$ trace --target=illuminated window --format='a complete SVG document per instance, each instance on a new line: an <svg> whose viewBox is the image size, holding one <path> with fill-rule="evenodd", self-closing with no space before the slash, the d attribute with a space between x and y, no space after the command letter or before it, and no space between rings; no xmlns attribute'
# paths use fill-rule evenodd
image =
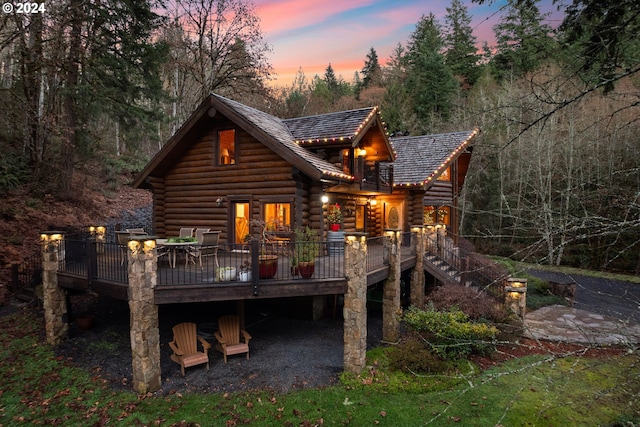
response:
<svg viewBox="0 0 640 427"><path fill-rule="evenodd" d="M450 166L436 179L439 181L451 181L451 168Z"/></svg>
<svg viewBox="0 0 640 427"><path fill-rule="evenodd" d="M365 216L366 212L365 205L356 205L355 214L355 224L356 230L360 231L364 231L365 227Z"/></svg>
<svg viewBox="0 0 640 427"><path fill-rule="evenodd" d="M235 130L231 129L232 130L224 130L218 131L218 165L224 165L235 164Z"/></svg>
<svg viewBox="0 0 640 427"><path fill-rule="evenodd" d="M342 150L341 154L342 160L342 171L347 174L350 174L351 172L350 162L349 157L349 150L345 149L346 150Z"/></svg>
<svg viewBox="0 0 640 427"><path fill-rule="evenodd" d="M443 224L450 225L450 214L451 208L448 206L424 206L423 217L423 225L439 224Z"/></svg>
<svg viewBox="0 0 640 427"><path fill-rule="evenodd" d="M267 231L288 231L291 227L291 203L264 203L264 220L267 226Z"/></svg>

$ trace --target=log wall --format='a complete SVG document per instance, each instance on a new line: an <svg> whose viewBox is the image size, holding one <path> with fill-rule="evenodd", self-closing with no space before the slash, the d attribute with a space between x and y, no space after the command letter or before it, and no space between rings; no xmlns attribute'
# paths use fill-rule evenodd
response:
<svg viewBox="0 0 640 427"><path fill-rule="evenodd" d="M301 177L291 165L264 145L242 130L236 128L236 149L235 164L227 165L216 165L216 146L217 130L231 128L230 123L221 123L221 127L214 127L191 144L191 148L180 157L176 158L173 166L164 177L151 177L149 181L153 185L154 199L154 229L156 234L162 237L177 236L181 227L204 227L222 231L221 242L227 242L232 213L230 199L247 201L251 203L251 218L262 218L262 202L292 203L292 222L303 220L309 216L307 208L310 202L308 178ZM222 205L218 206L217 199L221 199Z"/></svg>

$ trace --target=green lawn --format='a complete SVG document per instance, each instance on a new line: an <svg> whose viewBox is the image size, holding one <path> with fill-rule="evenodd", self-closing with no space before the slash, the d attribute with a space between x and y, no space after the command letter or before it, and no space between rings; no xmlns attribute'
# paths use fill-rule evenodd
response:
<svg viewBox="0 0 640 427"><path fill-rule="evenodd" d="M369 353L370 368L360 377L343 375L342 385L319 390L311 389L280 395L257 393L191 395L146 395L110 390L98 374L75 368L58 359L50 347L43 342L42 319L30 311L0 317L0 426L27 425L101 426L107 425L148 426L314 426L370 425L411 426L429 425L438 426L602 426L625 425L624 421L640 422L640 360L636 349L629 348L625 355L596 359L572 355L540 355L514 359L499 367L483 372L466 360L459 363L456 370L446 374L424 375L391 372L387 366L389 350L377 349Z"/></svg>

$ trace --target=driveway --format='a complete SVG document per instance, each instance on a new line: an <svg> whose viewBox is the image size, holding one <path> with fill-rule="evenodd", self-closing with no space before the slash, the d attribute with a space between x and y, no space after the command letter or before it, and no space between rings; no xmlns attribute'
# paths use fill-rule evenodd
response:
<svg viewBox="0 0 640 427"><path fill-rule="evenodd" d="M570 274L550 272L541 270L529 269L528 273L541 279L561 283L576 283L577 288L574 308L588 311L632 323L640 324L640 284L630 282Z"/></svg>

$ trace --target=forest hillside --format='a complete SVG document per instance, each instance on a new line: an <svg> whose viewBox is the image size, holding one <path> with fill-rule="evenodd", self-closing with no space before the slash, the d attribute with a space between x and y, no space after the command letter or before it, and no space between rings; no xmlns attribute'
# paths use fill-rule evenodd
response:
<svg viewBox="0 0 640 427"><path fill-rule="evenodd" d="M462 234L484 252L532 262L640 274L640 38L640 3L636 1L582 0L555 2L564 19L550 24L534 0L507 0L493 29L495 44L475 38L470 11L474 1L451 0L444 18L424 10L408 40L400 40L389 58L379 58L375 46L363 53L363 68L349 80L336 74L329 62L323 75L305 76L302 66L292 84L282 87L269 87L272 69L257 13L249 0L157 2L151 0L63 1L47 3L47 13L26 16L0 15L0 112L0 236L2 268L32 251L40 229L72 224L87 225L137 203L148 203L148 195L135 194L125 185L171 137L201 101L212 91L282 118L306 116L379 104L389 135L422 135L481 128L463 190L458 196Z"/></svg>

